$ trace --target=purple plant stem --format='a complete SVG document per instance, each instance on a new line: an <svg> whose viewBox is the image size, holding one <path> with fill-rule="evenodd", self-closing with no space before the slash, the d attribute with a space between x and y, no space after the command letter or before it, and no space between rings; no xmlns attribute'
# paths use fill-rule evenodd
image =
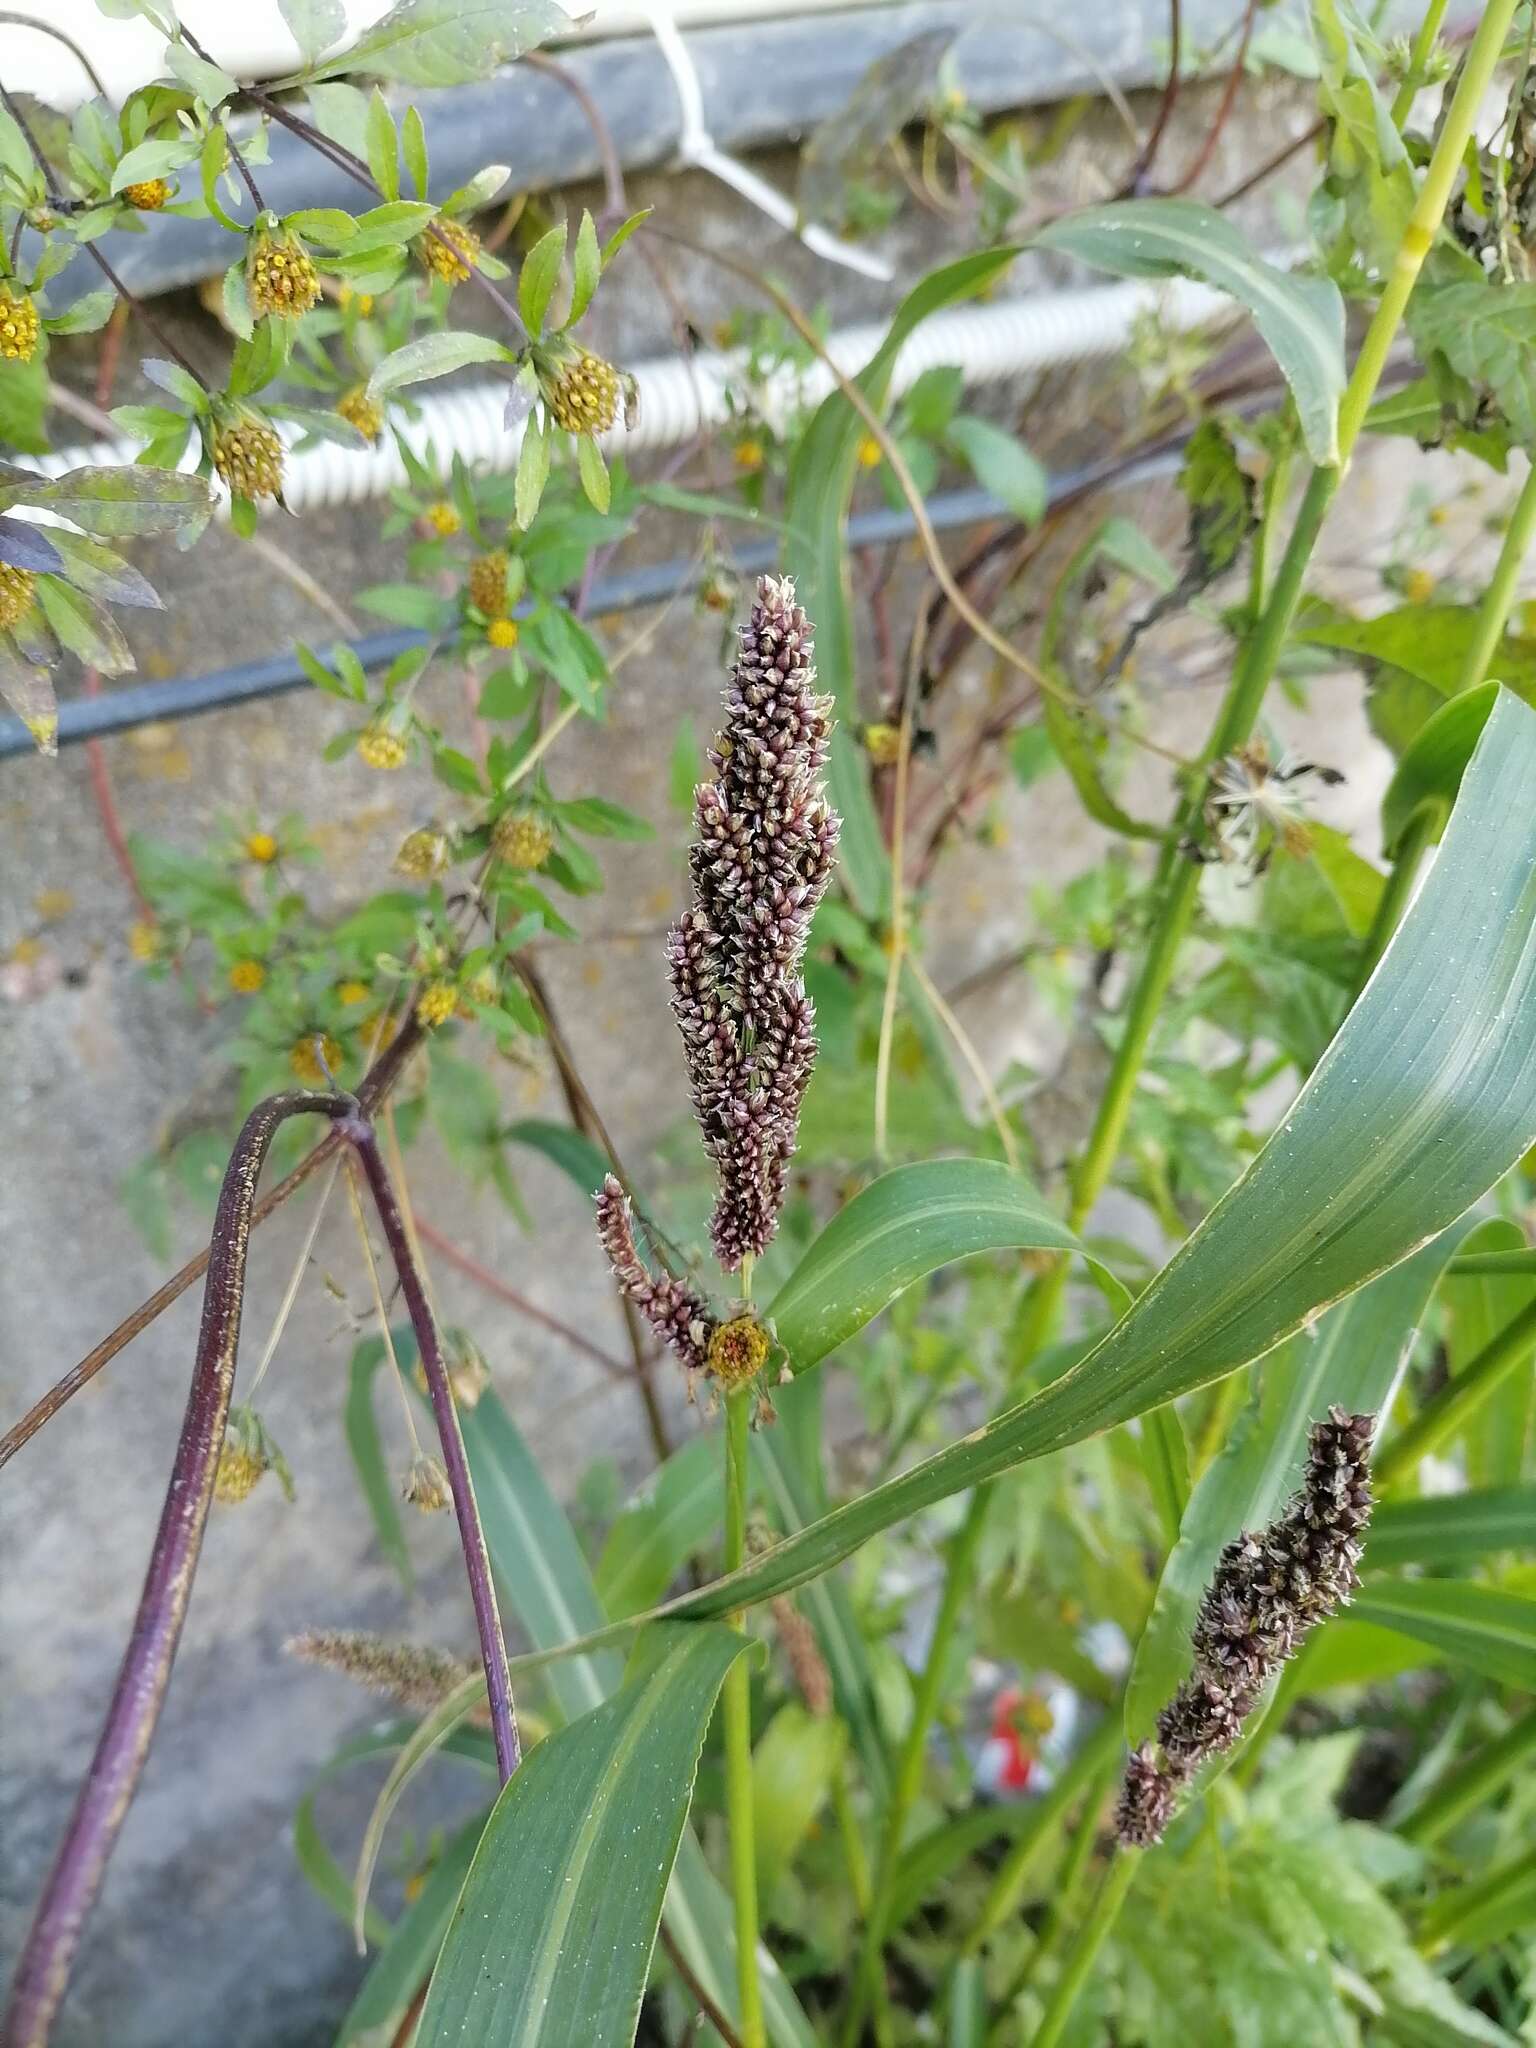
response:
<svg viewBox="0 0 1536 2048"><path fill-rule="evenodd" d="M436 1325L401 1210L372 1126L361 1116L347 1118L340 1127L360 1159L398 1275L417 1342L438 1427L443 1458L457 1516L486 1677L489 1708L501 1782L505 1784L520 1763L520 1749L506 1651L487 1549L477 1510L462 1433L445 1366Z"/></svg>
<svg viewBox="0 0 1536 2048"><path fill-rule="evenodd" d="M192 1384L173 1468L133 1629L103 1728L22 1953L0 2035L2 2048L45 2048L81 1937L152 1742L185 1618L222 1448L235 1371L252 1211L261 1168L277 1127L290 1116L315 1113L341 1118L356 1109L349 1097L294 1093L268 1099L251 1112L234 1147L217 1207Z"/></svg>

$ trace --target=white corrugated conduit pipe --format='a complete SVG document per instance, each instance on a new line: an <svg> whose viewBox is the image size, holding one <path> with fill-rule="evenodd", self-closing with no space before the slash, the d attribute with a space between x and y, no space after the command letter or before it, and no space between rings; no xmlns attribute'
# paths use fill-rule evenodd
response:
<svg viewBox="0 0 1536 2048"><path fill-rule="evenodd" d="M1168 328L1182 333L1237 316L1232 301L1198 283L1176 278L1165 283L1128 282L1097 288L1050 292L955 309L930 318L902 348L893 386L899 394L929 367L958 367L969 386L990 384L1068 362L1113 356L1127 344L1138 319L1155 310ZM744 386L744 362L739 352L703 351L630 365L639 392L636 426L607 436L608 445L629 453L675 447L728 420L727 388ZM504 425L508 383L483 381L444 390L428 386L415 393L420 416L393 424L415 454L445 462L455 456L480 472L509 472L516 464L523 429ZM363 451L323 442L291 450L285 468L285 500L294 513L374 499L407 481L404 466L391 440ZM786 370L753 395L771 425L786 416L797 401L815 404L835 386L828 368L819 362L805 372ZM884 321L847 326L828 337L827 352L846 375L860 372L885 340ZM37 457L37 467L52 475L85 464L119 464L133 459L134 443L102 443ZM303 438L299 429L284 429L288 443Z"/></svg>

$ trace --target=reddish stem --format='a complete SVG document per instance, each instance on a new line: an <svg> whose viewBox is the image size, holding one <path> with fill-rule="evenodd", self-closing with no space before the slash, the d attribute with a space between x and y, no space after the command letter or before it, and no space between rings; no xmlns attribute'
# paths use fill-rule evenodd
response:
<svg viewBox="0 0 1536 2048"><path fill-rule="evenodd" d="M371 1123L357 1113L341 1124L342 1135L354 1146L368 1181L409 1313L436 1418L445 1468L454 1500L486 1675L490 1716L502 1784L519 1767L520 1751L506 1650L483 1531L478 1515L463 1437L434 1318L404 1219Z"/></svg>
<svg viewBox="0 0 1536 2048"><path fill-rule="evenodd" d="M23 1949L0 2038L3 2048L45 2048L86 1922L143 1768L163 1701L186 1613L222 1448L235 1371L248 1245L257 1181L274 1133L283 1120L298 1114L342 1115L355 1106L346 1098L298 1093L270 1098L251 1112L236 1143L222 1187L214 1226L192 1384L170 1480L133 1629L101 1735Z"/></svg>
<svg viewBox="0 0 1536 2048"><path fill-rule="evenodd" d="M417 1234L423 1242L429 1244L444 1258L498 1299L549 1330L593 1360L611 1377L625 1379L630 1378L630 1368L610 1355L579 1332L516 1290L418 1215L416 1219Z"/></svg>

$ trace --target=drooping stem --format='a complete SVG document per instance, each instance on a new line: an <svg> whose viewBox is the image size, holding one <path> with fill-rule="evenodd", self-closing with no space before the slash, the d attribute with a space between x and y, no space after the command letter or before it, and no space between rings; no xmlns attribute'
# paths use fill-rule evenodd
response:
<svg viewBox="0 0 1536 2048"><path fill-rule="evenodd" d="M728 1673L723 1690L722 1711L742 2048L765 2048L766 2035L757 1955L758 1927L749 1670L746 1659L738 1658ZM728 1392L725 1403L725 1527L724 1560L727 1573L738 1569L745 1559L750 1425L753 1397L750 1387ZM744 1631L744 1615L731 1615L731 1625Z"/></svg>
<svg viewBox="0 0 1536 2048"><path fill-rule="evenodd" d="M394 1262L416 1339L438 1428L444 1464L453 1497L485 1671L489 1709L501 1781L505 1783L520 1764L520 1751L506 1650L484 1534L479 1519L461 1428L423 1275L411 1245L409 1231L372 1125L359 1115L343 1122L343 1134L355 1149L372 1193L380 1224Z"/></svg>
<svg viewBox="0 0 1536 2048"><path fill-rule="evenodd" d="M1032 2048L1056 2048L1068 2023L1078 1995L1089 1976L1105 1940L1113 1928L1135 1876L1142 1851L1122 1848L1118 1850L1104 1877L1089 1916L1078 1931L1032 2043Z"/></svg>
<svg viewBox="0 0 1536 2048"><path fill-rule="evenodd" d="M158 1720L184 1622L217 1473L234 1378L256 1187L267 1151L280 1124L294 1115L319 1113L339 1120L357 1107L351 1098L297 1093L270 1098L251 1112L236 1142L220 1193L212 1237L192 1383L171 1475L133 1628L103 1728L22 1953L0 2037L3 2048L44 2048L65 1990L85 1923L140 1777Z"/></svg>

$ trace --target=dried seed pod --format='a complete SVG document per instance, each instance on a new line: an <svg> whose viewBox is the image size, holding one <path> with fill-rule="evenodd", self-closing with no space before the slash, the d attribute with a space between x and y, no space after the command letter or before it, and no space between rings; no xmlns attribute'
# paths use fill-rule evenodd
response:
<svg viewBox="0 0 1536 2048"><path fill-rule="evenodd" d="M440 215L411 244L419 259L430 273L452 284L463 282L470 277L481 250L481 241L475 231L462 222Z"/></svg>
<svg viewBox="0 0 1536 2048"><path fill-rule="evenodd" d="M360 383L351 387L337 402L335 409L338 415L350 424L369 442L377 440L386 421L383 407L368 397L366 386Z"/></svg>
<svg viewBox="0 0 1536 2048"><path fill-rule="evenodd" d="M611 430L618 418L623 390L622 378L614 365L578 344L566 344L559 354L552 351L549 366L540 370L539 387L556 426L574 434L593 435Z"/></svg>
<svg viewBox="0 0 1536 2048"><path fill-rule="evenodd" d="M492 848L497 858L511 867L531 871L542 867L552 851L554 844L553 833L546 819L533 809L522 807L504 813L497 821L492 833Z"/></svg>
<svg viewBox="0 0 1536 2048"><path fill-rule="evenodd" d="M468 595L472 604L488 618L501 618L507 611L507 579L510 559L505 551L498 549L477 556L470 563L467 578Z"/></svg>
<svg viewBox="0 0 1536 2048"><path fill-rule="evenodd" d="M282 228L258 228L252 236L246 262L247 292L252 312L257 318L270 317L295 319L311 310L320 296L320 283L316 266L299 238Z"/></svg>
<svg viewBox="0 0 1536 2048"><path fill-rule="evenodd" d="M284 455L281 439L271 426L253 414L246 413L215 430L212 447L214 470L234 496L253 500L279 497L282 491Z"/></svg>

